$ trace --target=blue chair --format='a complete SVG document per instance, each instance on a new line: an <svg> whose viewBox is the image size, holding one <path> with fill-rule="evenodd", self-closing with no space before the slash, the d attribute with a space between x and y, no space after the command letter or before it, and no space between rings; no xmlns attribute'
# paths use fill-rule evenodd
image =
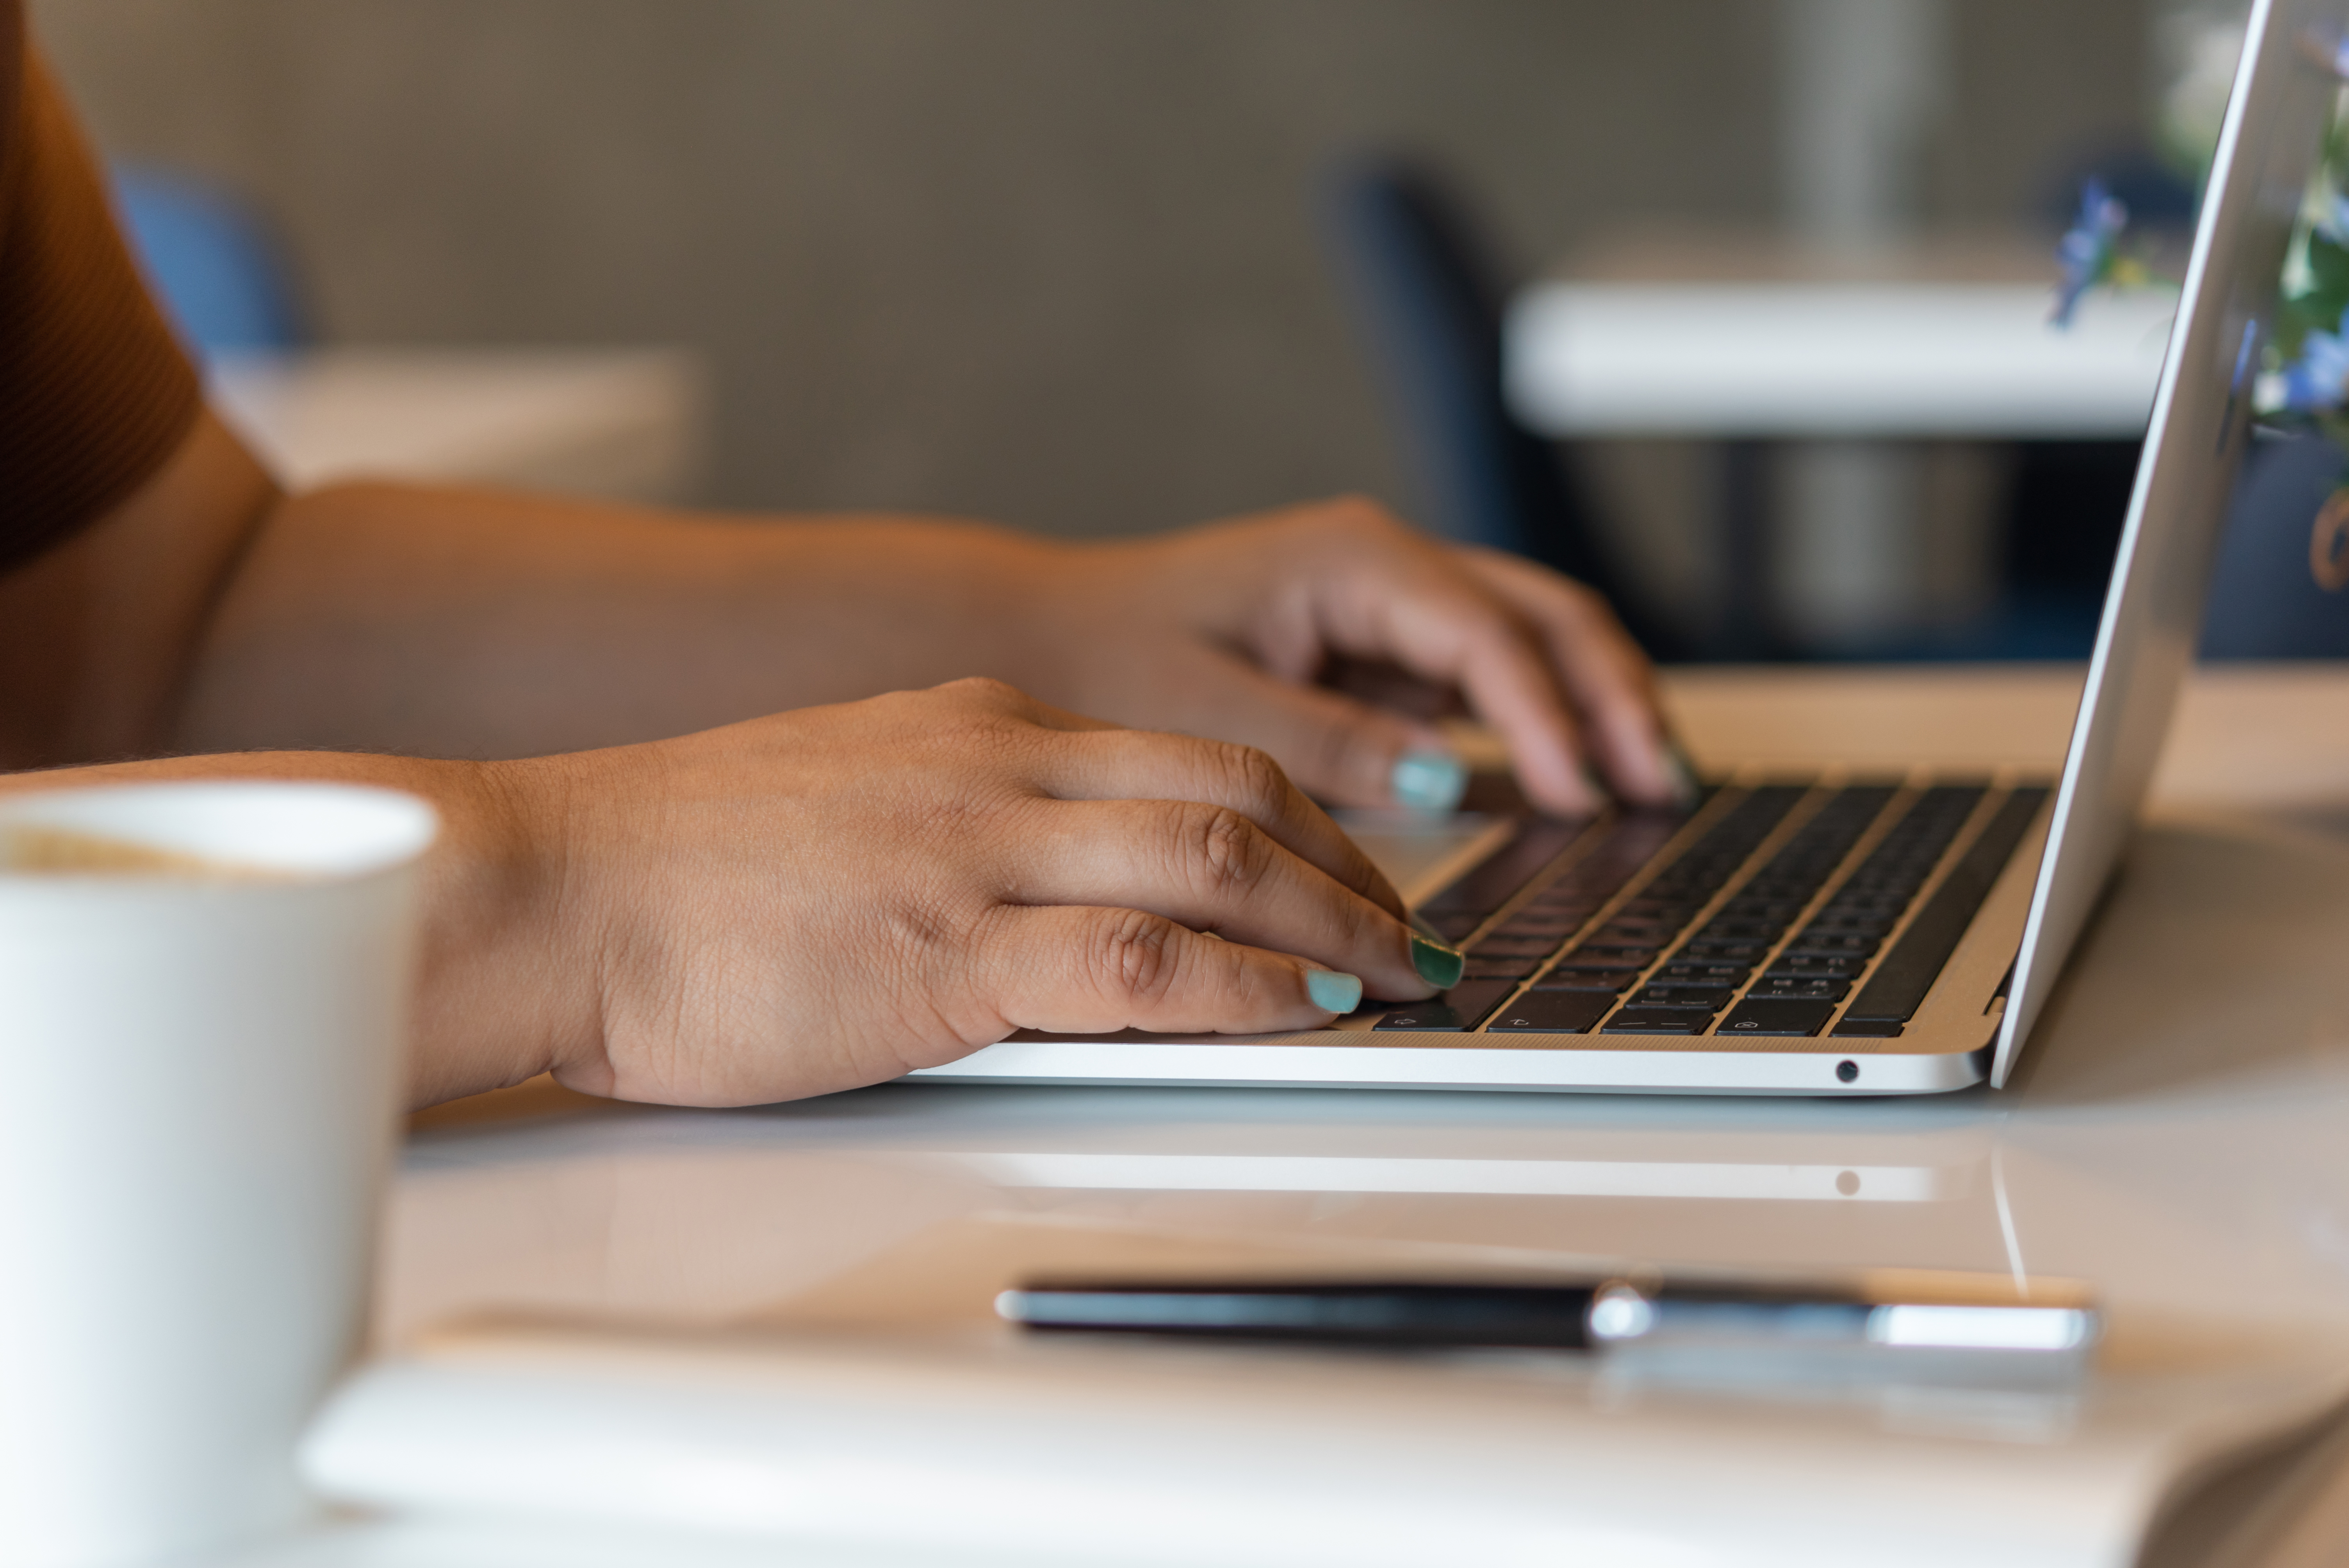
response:
<svg viewBox="0 0 2349 1568"><path fill-rule="evenodd" d="M1571 455L1519 424L1507 404L1504 386L1504 318L1508 288L1460 203L1432 170L1402 158L1377 153L1344 160L1324 181L1324 224L1433 511L1424 521L1452 538L1522 554L1570 574L1606 594L1634 637L1656 658L1684 656L1686 642L1643 604L1609 552L1586 489L1571 470Z"/></svg>
<svg viewBox="0 0 2349 1568"><path fill-rule="evenodd" d="M305 339L288 267L266 227L250 207L215 185L182 173L119 163L110 170L116 199L131 249L185 342L201 359L232 352L284 351Z"/></svg>
<svg viewBox="0 0 2349 1568"><path fill-rule="evenodd" d="M2308 433L2256 441L2243 466L2227 525L2218 545L2200 650L2209 660L2349 658L2349 455L2320 435ZM2333 587L2319 582L2319 559ZM2328 509L2335 495L2344 496L2339 509Z"/></svg>

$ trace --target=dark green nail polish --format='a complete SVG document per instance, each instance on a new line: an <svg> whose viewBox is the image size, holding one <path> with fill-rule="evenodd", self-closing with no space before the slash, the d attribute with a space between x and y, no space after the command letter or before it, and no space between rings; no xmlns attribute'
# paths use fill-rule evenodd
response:
<svg viewBox="0 0 2349 1568"><path fill-rule="evenodd" d="M1413 965L1422 979L1440 989L1448 989L1459 982L1464 970L1464 955L1457 949L1414 932L1411 943Z"/></svg>

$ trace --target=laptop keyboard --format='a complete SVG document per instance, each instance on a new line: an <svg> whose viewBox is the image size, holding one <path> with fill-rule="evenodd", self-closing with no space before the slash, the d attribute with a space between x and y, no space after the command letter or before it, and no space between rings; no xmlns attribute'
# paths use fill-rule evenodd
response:
<svg viewBox="0 0 2349 1568"><path fill-rule="evenodd" d="M1823 790L1795 783L1716 790L1698 810L1719 806L1703 830L1662 859L1692 819L1629 812L1588 826L1527 820L1509 842L1423 905L1421 915L1447 939L1467 944L1464 981L1437 998L1392 1010L1373 1026L1380 1031L1553 1034L1898 1037L1911 1018L2050 791L2036 786L2010 789L1911 918L1920 893L1992 791L1980 784L1857 784ZM1866 855L1837 881L1856 850L1889 817ZM1809 805L1790 834L1779 830Z"/></svg>

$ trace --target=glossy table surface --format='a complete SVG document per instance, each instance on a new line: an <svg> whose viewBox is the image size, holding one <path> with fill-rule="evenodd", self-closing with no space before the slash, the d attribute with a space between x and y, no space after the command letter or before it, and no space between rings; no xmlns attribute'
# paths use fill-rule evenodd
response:
<svg viewBox="0 0 2349 1568"><path fill-rule="evenodd" d="M2349 672L2284 667L2205 673L2184 701L2145 832L2011 1088L1910 1100L1826 1102L1547 1096L886 1086L816 1101L735 1111L670 1110L594 1102L538 1083L418 1118L393 1199L378 1343L394 1350L431 1323L489 1307L688 1324L719 1323L874 1270L920 1282L918 1264L889 1264L917 1237L983 1215L1347 1247L1433 1244L1785 1269L1900 1265L2081 1277L2101 1289L2112 1313L2112 1386L1967 1439L2013 1484L2092 1444L2233 1408L2246 1435L2302 1425L2349 1393ZM1682 671L1667 676L1668 698L1700 762L2055 764L2065 739L2079 675L2075 670ZM453 1528L429 1521L355 1527L299 1561L492 1564L590 1553L558 1523ZM1846 1561L1809 1539L1860 1540L1851 1504L1826 1493L1750 1561ZM1727 1562L1702 1521L1671 1508L1624 1562ZM1696 1430L1742 1433L1723 1462L1766 1474L1773 1418L1744 1404ZM2084 1526L2033 1562L2121 1562L2131 1549ZM1619 1488L1619 1499L1671 1478L1661 1456ZM978 1561L933 1546L892 1562ZM653 1561L665 1552L639 1542L609 1560ZM1414 1397L1398 1391L1391 1415L1408 1428ZM1899 1445L1857 1449L1897 1468Z"/></svg>

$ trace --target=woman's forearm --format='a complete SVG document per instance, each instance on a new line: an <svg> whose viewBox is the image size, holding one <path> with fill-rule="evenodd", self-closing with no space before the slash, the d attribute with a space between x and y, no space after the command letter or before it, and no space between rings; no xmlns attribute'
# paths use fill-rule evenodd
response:
<svg viewBox="0 0 2349 1568"><path fill-rule="evenodd" d="M369 485L325 490L280 502L240 564L200 653L176 739L190 749L314 745L476 758L532 756L672 736L769 712L979 675L1049 686L1027 603L1062 549L981 525L887 516L743 522L513 493Z"/></svg>

